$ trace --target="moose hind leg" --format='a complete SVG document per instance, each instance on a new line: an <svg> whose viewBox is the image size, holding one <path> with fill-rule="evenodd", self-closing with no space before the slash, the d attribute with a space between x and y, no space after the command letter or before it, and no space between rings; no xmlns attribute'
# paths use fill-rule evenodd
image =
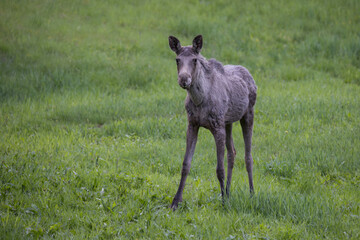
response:
<svg viewBox="0 0 360 240"><path fill-rule="evenodd" d="M217 177L219 181L221 190L221 194L224 201L224 180L225 176L224 163L225 142L225 128L221 128L212 130L216 145L217 157L217 167L216 169Z"/></svg>
<svg viewBox="0 0 360 240"><path fill-rule="evenodd" d="M227 163L228 161L227 170L227 175L226 194L228 198L230 194L230 192L231 182L235 156L236 156L236 152L233 141L232 134L232 123L226 125L226 139L227 159Z"/></svg>
<svg viewBox="0 0 360 240"><path fill-rule="evenodd" d="M244 141L245 149L245 159L246 169L248 173L250 192L252 194L254 193L253 180L253 161L251 152L252 144L252 136L253 128L254 112L252 107L243 117L240 121L242 129Z"/></svg>

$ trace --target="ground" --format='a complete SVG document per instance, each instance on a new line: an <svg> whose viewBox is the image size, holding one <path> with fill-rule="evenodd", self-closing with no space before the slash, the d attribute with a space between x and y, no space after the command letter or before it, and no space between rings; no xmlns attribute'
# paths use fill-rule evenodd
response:
<svg viewBox="0 0 360 240"><path fill-rule="evenodd" d="M360 2L356 0L342 1L189 1L176 2L170 1L36 1L27 2L3 0L0 5L0 236L5 239L41 238L72 239L96 238L143 239L304 239L358 239L360 234L359 222L360 214L360 34ZM237 154L233 176L231 197L222 206L216 172L215 144L211 134L204 129L200 130L198 142L184 194L184 200L175 213L168 208L178 186L185 147L186 115L184 104L186 92L177 85L175 57L168 45L168 35L175 35L187 46L198 33L205 38L202 53L208 59L215 58L225 64L241 64L250 70L258 86L253 139L254 179L255 195L250 197L244 161L244 148L240 124L235 124L233 132Z"/></svg>

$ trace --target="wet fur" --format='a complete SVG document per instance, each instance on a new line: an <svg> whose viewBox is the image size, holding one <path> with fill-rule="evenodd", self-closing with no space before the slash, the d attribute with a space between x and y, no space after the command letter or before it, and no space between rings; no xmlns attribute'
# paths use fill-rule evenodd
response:
<svg viewBox="0 0 360 240"><path fill-rule="evenodd" d="M250 193L253 193L252 167L253 163L251 152L251 143L254 113L254 107L256 100L256 94L257 88L251 75L245 67L238 65L223 65L215 59L206 60L200 53L202 45L202 38L199 34L193 41L193 46L181 47L180 42L174 37L169 37L169 43L170 47L177 55L178 59L183 59L196 58L196 65L191 69L190 73L186 73L187 78L191 73L191 84L187 89L187 95L185 103L188 119L187 144L182 171L182 176L177 194L175 196L171 207L175 210L182 199L182 194L185 184L186 178L190 170L191 161L194 153L199 126L209 129L214 136L217 152L217 158L218 162L216 170L221 189L222 196L224 196L224 183L225 173L223 165L225 145L227 149L228 171L226 192L229 196L232 174L232 170L236 153L233 142L232 135L232 123L238 121L241 123L245 145L245 160L249 178ZM179 73L179 85L182 79Z"/></svg>

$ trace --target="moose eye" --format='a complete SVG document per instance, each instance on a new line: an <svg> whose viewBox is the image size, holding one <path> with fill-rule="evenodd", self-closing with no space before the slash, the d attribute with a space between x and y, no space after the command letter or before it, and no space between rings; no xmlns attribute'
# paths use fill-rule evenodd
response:
<svg viewBox="0 0 360 240"><path fill-rule="evenodd" d="M180 59L176 59L176 64L179 65L180 61Z"/></svg>
<svg viewBox="0 0 360 240"><path fill-rule="evenodd" d="M196 65L197 61L197 59L196 58L192 60L194 65Z"/></svg>

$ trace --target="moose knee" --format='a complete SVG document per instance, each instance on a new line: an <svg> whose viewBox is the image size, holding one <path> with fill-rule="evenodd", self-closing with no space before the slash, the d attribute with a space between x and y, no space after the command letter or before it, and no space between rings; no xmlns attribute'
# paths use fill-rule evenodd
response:
<svg viewBox="0 0 360 240"><path fill-rule="evenodd" d="M218 179L224 179L225 173L225 171L223 167L217 167L216 171Z"/></svg>
<svg viewBox="0 0 360 240"><path fill-rule="evenodd" d="M251 155L247 156L246 155L245 160L246 168L248 172L251 172L253 167L253 160Z"/></svg>
<svg viewBox="0 0 360 240"><path fill-rule="evenodd" d="M182 175L188 175L190 171L190 165L186 163L183 163L182 171Z"/></svg>
<svg viewBox="0 0 360 240"><path fill-rule="evenodd" d="M234 163L235 155L234 155L230 153L229 152L227 156L228 162L228 167L230 167L232 169L234 165Z"/></svg>

